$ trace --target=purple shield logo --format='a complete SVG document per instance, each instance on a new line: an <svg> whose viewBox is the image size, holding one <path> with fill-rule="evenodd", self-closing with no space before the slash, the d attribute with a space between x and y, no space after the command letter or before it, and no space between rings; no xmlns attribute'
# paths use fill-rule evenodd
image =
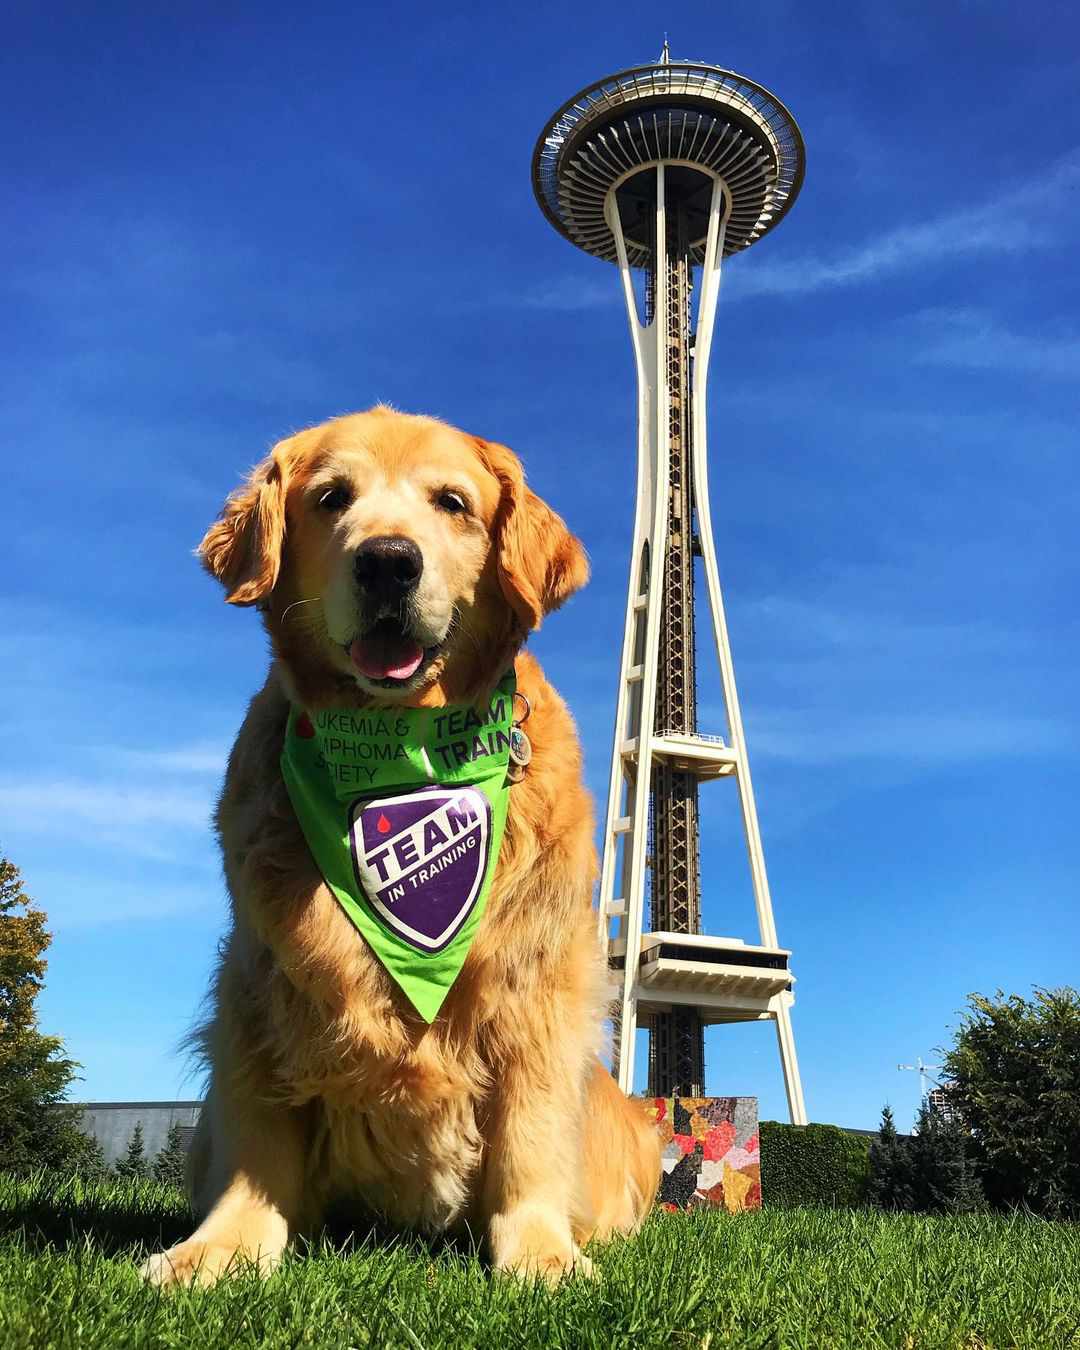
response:
<svg viewBox="0 0 1080 1350"><path fill-rule="evenodd" d="M355 801L350 812L350 838L355 871L364 894L386 926L417 950L434 953L446 947L466 921L479 896L488 861L491 832L491 806L484 794L475 788L426 787L395 796Z"/></svg>

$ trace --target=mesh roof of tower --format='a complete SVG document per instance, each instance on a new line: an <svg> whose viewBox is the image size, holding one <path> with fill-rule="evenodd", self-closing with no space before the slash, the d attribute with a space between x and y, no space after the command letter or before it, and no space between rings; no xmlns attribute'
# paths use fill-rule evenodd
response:
<svg viewBox="0 0 1080 1350"><path fill-rule="evenodd" d="M723 178L733 199L724 239L725 257L748 247L778 223L793 204L804 179L805 151L799 127L784 105L763 87L731 71L701 63L677 62L635 67L595 82L566 102L547 123L534 150L531 179L538 202L552 225L576 246L607 261L617 261L616 243L603 213L608 190L643 166L659 160L679 162L714 172ZM630 265L647 267L652 252L645 244L626 239ZM694 261L701 262L703 241L690 250Z"/></svg>

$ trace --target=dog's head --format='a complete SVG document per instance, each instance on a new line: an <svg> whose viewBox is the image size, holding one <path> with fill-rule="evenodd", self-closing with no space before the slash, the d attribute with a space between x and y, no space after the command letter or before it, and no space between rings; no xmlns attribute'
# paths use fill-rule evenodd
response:
<svg viewBox="0 0 1080 1350"><path fill-rule="evenodd" d="M275 647L301 686L311 691L346 682L381 700L411 702L439 681L457 697L491 682L527 634L588 579L585 552L561 519L526 487L520 462L508 448L460 432L436 420L377 408L298 433L277 445L230 500L201 543L199 553L208 570L225 585L229 603L263 607Z"/></svg>

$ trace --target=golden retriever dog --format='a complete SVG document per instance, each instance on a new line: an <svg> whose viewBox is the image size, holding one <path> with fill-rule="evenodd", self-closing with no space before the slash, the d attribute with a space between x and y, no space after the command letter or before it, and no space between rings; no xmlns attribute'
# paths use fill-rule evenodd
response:
<svg viewBox="0 0 1080 1350"><path fill-rule="evenodd" d="M191 1237L147 1261L143 1273L156 1283L216 1280L238 1262L273 1268L294 1236L316 1229L330 1199L375 1211L404 1226L482 1234L494 1269L555 1279L587 1266L583 1244L637 1228L652 1203L660 1173L658 1136L638 1104L626 1099L597 1059L608 989L591 899L596 869L593 815L573 720L524 644L528 634L587 580L587 557L562 520L529 489L513 452L430 419L378 408L305 430L281 442L228 502L200 545L200 558L234 605L260 607L274 652L267 682L255 696L231 754L216 817L231 902L231 924L214 984L211 1014L199 1037L211 1078L189 1161L189 1190L200 1224ZM431 1024L418 1015L323 881L291 805L279 763L290 705L307 711L482 704L511 664L528 705L532 763L510 787L506 828L486 907L462 969Z"/></svg>

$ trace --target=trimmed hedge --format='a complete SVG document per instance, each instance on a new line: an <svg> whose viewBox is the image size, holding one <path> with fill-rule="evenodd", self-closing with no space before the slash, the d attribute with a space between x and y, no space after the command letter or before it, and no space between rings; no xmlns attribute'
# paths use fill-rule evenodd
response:
<svg viewBox="0 0 1080 1350"><path fill-rule="evenodd" d="M835 1126L819 1124L797 1126L765 1120L760 1126L760 1141L762 1202L765 1207L813 1206L856 1207L866 1204L869 1178L869 1137L851 1134Z"/></svg>

